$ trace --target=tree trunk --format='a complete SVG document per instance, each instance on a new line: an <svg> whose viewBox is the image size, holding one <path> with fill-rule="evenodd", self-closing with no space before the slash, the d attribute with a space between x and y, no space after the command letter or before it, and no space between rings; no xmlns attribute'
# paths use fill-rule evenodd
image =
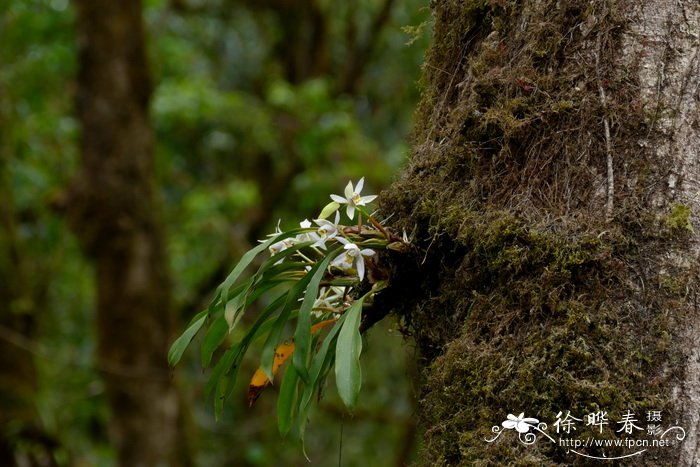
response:
<svg viewBox="0 0 700 467"><path fill-rule="evenodd" d="M148 110L151 87L145 52L141 1L75 0L79 38L79 62L77 110L82 126L81 149L81 168L70 187L66 203L66 215L84 250L95 266L97 285L98 360L104 379L111 412L110 436L118 451L121 466L189 465L183 428L179 397L165 360L173 323L170 286L157 192L154 185L153 138L148 119Z"/></svg>
<svg viewBox="0 0 700 467"><path fill-rule="evenodd" d="M43 428L35 403L38 389L36 369L32 347L35 331L36 311L41 309L41 297L33 293L28 282L18 240L12 192L7 171L7 155L2 154L3 142L0 137L0 215L0 465L11 467L19 465L34 466L55 466L54 452L58 447L57 443Z"/></svg>
<svg viewBox="0 0 700 467"><path fill-rule="evenodd" d="M411 162L403 177L383 197L383 212L392 213L397 226L415 234L416 258L396 264L391 299L422 351L421 420L425 430L423 465L525 465L586 464L592 457L619 457L618 464L700 466L700 313L698 309L700 171L700 4L695 0L571 0L479 1L433 0L434 36L425 67L423 98L418 110ZM648 433L648 426L684 428L684 439L677 428L664 436L670 447L565 447L559 439L660 439L661 435ZM537 439L531 446L519 441L516 431L501 427L507 415L521 413L547 423L552 442L532 427ZM560 411L580 419L571 434L558 433L554 424ZM607 412L608 425L588 425L588 414ZM637 421L631 434L622 429L625 414L634 414Z"/></svg>

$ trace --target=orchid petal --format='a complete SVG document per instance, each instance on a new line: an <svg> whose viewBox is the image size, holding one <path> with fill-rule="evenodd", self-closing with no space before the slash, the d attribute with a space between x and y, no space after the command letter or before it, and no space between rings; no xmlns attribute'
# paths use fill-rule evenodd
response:
<svg viewBox="0 0 700 467"><path fill-rule="evenodd" d="M349 181L345 188L344 192L346 199L346 200L350 200L352 197L354 191L353 189L353 185L351 181Z"/></svg>
<svg viewBox="0 0 700 467"><path fill-rule="evenodd" d="M364 177L362 177L357 183L357 184L355 187L354 192L360 193L362 190L364 183Z"/></svg>
<svg viewBox="0 0 700 467"><path fill-rule="evenodd" d="M343 204L348 204L348 200L338 195L332 194L330 196L332 200L338 203Z"/></svg>
<svg viewBox="0 0 700 467"><path fill-rule="evenodd" d="M354 258L360 256L361 256L361 252L358 246L353 243L347 242L349 243L345 244L344 249L347 250L347 254L348 254Z"/></svg>
<svg viewBox="0 0 700 467"><path fill-rule="evenodd" d="M360 203L357 203L364 205L365 203L369 203L376 199L379 196L377 195L371 195L367 196L361 197Z"/></svg>
<svg viewBox="0 0 700 467"><path fill-rule="evenodd" d="M357 259L357 270L360 281L362 281L364 277L365 269L364 260L360 254Z"/></svg>
<svg viewBox="0 0 700 467"><path fill-rule="evenodd" d="M346 209L346 212L349 218L349 219L353 220L354 218L355 206L349 203Z"/></svg>
<svg viewBox="0 0 700 467"><path fill-rule="evenodd" d="M345 271L352 268L353 260L351 256L347 254L341 255L332 262L331 265Z"/></svg>

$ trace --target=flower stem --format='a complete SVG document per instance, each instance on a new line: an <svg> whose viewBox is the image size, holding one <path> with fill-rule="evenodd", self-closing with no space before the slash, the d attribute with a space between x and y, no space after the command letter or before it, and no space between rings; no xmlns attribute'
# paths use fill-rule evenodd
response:
<svg viewBox="0 0 700 467"><path fill-rule="evenodd" d="M388 239L390 239L390 236L388 232L384 229L382 225L371 216L369 216L368 219L373 226L378 230Z"/></svg>
<svg viewBox="0 0 700 467"><path fill-rule="evenodd" d="M315 262L306 256L300 251L297 251L297 253L295 253L303 259L307 261L307 263L311 264L315 264Z"/></svg>

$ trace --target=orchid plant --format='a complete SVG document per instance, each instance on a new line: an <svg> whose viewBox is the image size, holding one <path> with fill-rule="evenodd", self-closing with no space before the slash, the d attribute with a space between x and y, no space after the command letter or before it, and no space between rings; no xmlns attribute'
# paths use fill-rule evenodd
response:
<svg viewBox="0 0 700 467"><path fill-rule="evenodd" d="M278 225L275 231L244 255L217 290L209 307L193 317L183 334L172 344L168 357L171 366L176 365L197 333L205 333L201 342L201 362L204 367L211 365L215 355L219 355L206 387L206 394L214 396L216 416L220 415L225 401L232 393L242 359L253 342L262 341L261 364L249 383L248 400L251 406L263 389L271 384L281 367L287 362L281 382L277 403L277 419L280 432L284 437L295 425L302 442L309 409L312 401L333 367L338 394L351 412L356 406L362 380L359 358L362 350L361 327L363 307L371 304L375 295L386 286L387 280L379 271L377 249L405 250L407 241L393 234L368 212L367 207L377 196L361 196L364 181L362 177L356 184L348 183L342 196L334 194L317 219L301 221L299 228L283 231ZM230 342L229 337L251 305L270 295L277 296L267 302L240 341ZM244 274L253 261L267 250L269 257L262 259L256 272L246 278ZM346 205L345 214L352 224L341 224L341 205ZM294 328L293 336L285 336L285 330Z"/></svg>

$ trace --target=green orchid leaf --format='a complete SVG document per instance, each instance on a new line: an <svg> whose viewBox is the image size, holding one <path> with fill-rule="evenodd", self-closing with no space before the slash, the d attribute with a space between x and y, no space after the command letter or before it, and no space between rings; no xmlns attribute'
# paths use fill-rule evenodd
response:
<svg viewBox="0 0 700 467"><path fill-rule="evenodd" d="M335 324L323 341L318 352L313 358L309 370L310 384L305 385L300 400L298 411L297 423L299 435L302 440L306 425L306 421L313 395L320 387L324 375L328 370L332 364L338 333L342 327L346 316L344 314Z"/></svg>
<svg viewBox="0 0 700 467"><path fill-rule="evenodd" d="M298 314L297 325L294 337L295 341L295 350L292 358L294 366L305 384L309 385L309 380L307 367L311 348L311 313L314 303L318 296L319 290L319 285L325 274L329 264L342 250L341 247L328 253L326 257L311 270L307 274L312 275L305 293L303 301Z"/></svg>
<svg viewBox="0 0 700 467"><path fill-rule="evenodd" d="M305 248L311 246L314 242L308 241L304 242L296 243L273 255L269 258L265 260L259 269L259 273L268 269L274 266L278 266L284 264L279 262ZM302 233L309 231L309 229L297 229L302 231Z"/></svg>
<svg viewBox="0 0 700 467"><path fill-rule="evenodd" d="M364 297L358 300L345 312L347 316L339 333L337 341L335 357L335 367L336 385L340 396L347 408L351 411L355 409L362 382L361 368L359 359L362 349L362 340L359 328Z"/></svg>
<svg viewBox="0 0 700 467"><path fill-rule="evenodd" d="M284 377L281 384L277 402L277 415L279 432L283 438L287 435L291 427L292 421L298 404L298 384L299 378L294 365L287 365Z"/></svg>
<svg viewBox="0 0 700 467"><path fill-rule="evenodd" d="M305 273L305 266L309 263L305 262L295 261L288 260L268 268L264 272L260 283L266 283L277 280L278 276L286 274L289 275L295 273Z"/></svg>
<svg viewBox="0 0 700 467"><path fill-rule="evenodd" d="M295 236L305 231L305 229L293 229L270 238L245 253L241 259L218 288L217 291L221 293L221 300L224 304L228 303L229 297L229 290L244 271L250 264L256 256L267 249L275 243L290 237Z"/></svg>
<svg viewBox="0 0 700 467"><path fill-rule="evenodd" d="M228 326L228 331L231 332L235 327L242 317L245 309L245 300L246 302L248 292L252 286L253 278L251 278L245 283L242 291L230 299L224 306L224 316Z"/></svg>
<svg viewBox="0 0 700 467"><path fill-rule="evenodd" d="M224 377L233 367L236 357L240 350L240 345L235 345L226 350L215 366L209 379L205 387L205 395L208 399L214 391L216 392L214 396L215 400L214 406L215 408L215 418L218 420L223 410L224 399L220 394L225 391L226 382Z"/></svg>
<svg viewBox="0 0 700 467"><path fill-rule="evenodd" d="M293 245L265 260L256 273L250 279L245 282L242 290L232 299L227 302L225 306L225 312L226 320L229 325L229 332L233 330L240 321L244 314L246 308L251 302L247 300L252 290L256 289L259 284L264 288L269 289L268 284L264 277L266 271L276 266L276 264L291 255L306 247L310 246L312 242L305 242Z"/></svg>
<svg viewBox="0 0 700 467"><path fill-rule="evenodd" d="M205 387L205 395L208 399L216 388L218 395L222 389L219 386L219 381L233 370L233 378L237 372L238 367L250 344L254 339L260 335L260 330L272 314L285 302L288 292L284 292L265 308L253 324L244 338L237 344L226 350L215 366L209 379ZM218 398L215 402L215 409L219 403ZM226 396L225 390L221 395Z"/></svg>
<svg viewBox="0 0 700 467"><path fill-rule="evenodd" d="M204 324L208 316L208 310L204 310L196 315L190 324L180 337L175 340L168 353L168 362L171 367L175 366L181 358L184 352L191 342L194 337Z"/></svg>
<svg viewBox="0 0 700 467"><path fill-rule="evenodd" d="M218 421L223 413L224 405L227 395L229 391L229 386L235 385L236 374L233 374L231 379L223 377L219 379L216 385L216 390L214 406L215 412L215 419Z"/></svg>
<svg viewBox="0 0 700 467"><path fill-rule="evenodd" d="M224 316L222 315L213 321L205 336L201 346L201 359L202 365L205 369L210 365L214 352L223 342L228 332L228 326Z"/></svg>
<svg viewBox="0 0 700 467"><path fill-rule="evenodd" d="M314 267L313 269L301 279L289 290L285 304L282 310L276 319L272 327L264 344L261 356L262 363L261 366L267 377L272 381L274 376L272 370L274 359L275 349L281 341L281 336L284 329L290 318L292 311L295 307L308 284L314 272Z"/></svg>

